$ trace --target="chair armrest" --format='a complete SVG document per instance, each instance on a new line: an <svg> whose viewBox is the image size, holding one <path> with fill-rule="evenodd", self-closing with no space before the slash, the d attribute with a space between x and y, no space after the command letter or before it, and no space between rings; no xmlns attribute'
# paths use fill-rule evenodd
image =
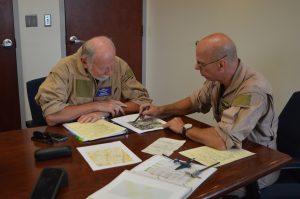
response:
<svg viewBox="0 0 300 199"><path fill-rule="evenodd" d="M27 122L26 120L26 127L29 128L33 127L32 120L28 120Z"/></svg>

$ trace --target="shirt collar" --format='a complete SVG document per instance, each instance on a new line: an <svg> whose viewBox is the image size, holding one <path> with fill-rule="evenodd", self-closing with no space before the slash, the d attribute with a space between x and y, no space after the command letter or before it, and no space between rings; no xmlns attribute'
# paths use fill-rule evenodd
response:
<svg viewBox="0 0 300 199"><path fill-rule="evenodd" d="M245 74L246 72L244 64L242 63L240 59L239 58L239 63L237 68L234 74L230 84L228 88L225 91L224 95L226 95L237 89L242 83L244 79Z"/></svg>

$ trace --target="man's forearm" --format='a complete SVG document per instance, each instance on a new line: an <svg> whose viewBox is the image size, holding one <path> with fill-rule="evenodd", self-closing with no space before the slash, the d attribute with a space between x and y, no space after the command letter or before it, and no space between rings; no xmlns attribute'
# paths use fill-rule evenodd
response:
<svg viewBox="0 0 300 199"><path fill-rule="evenodd" d="M68 122L75 120L81 116L81 115L93 112L98 111L97 108L93 102L89 103L80 105L71 105L66 107L62 110L56 113L46 116L46 121L49 126L53 126L57 124Z"/></svg>
<svg viewBox="0 0 300 199"><path fill-rule="evenodd" d="M219 135L215 129L216 128L211 127L207 128L199 128L195 127L191 129L186 133L186 136L195 141L203 144L210 147L220 150L226 150L226 146L225 142Z"/></svg>
<svg viewBox="0 0 300 199"><path fill-rule="evenodd" d="M193 107L192 102L189 97L188 97L171 104L170 104L162 106L159 107L161 113L160 114L161 117L168 117L178 115L186 115L195 112Z"/></svg>
<svg viewBox="0 0 300 199"><path fill-rule="evenodd" d="M123 107L123 109L126 115L127 114L131 114L139 112L139 109L140 105L131 101L130 101L123 103L127 105L127 107Z"/></svg>

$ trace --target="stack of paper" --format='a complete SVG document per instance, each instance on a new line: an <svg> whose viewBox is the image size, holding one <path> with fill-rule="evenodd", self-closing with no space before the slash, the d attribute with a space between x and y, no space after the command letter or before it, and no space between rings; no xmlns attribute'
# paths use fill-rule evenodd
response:
<svg viewBox="0 0 300 199"><path fill-rule="evenodd" d="M66 123L62 125L66 128L73 134L82 142L87 141L95 140L97 139L104 138L127 133L127 129L118 125L109 122L105 120L99 120L93 123L78 123L80 122Z"/></svg>
<svg viewBox="0 0 300 199"><path fill-rule="evenodd" d="M118 199L138 199L142 198L153 199L161 198L168 199L182 199L186 198L202 183L218 169L214 168L210 168L200 173L198 177L191 177L190 173L206 167L204 166L192 163L190 168L186 168L179 170L174 170L179 166L173 160L163 156L156 155L141 163L130 171L125 171L103 188L88 197L88 199L96 199L105 198Z"/></svg>

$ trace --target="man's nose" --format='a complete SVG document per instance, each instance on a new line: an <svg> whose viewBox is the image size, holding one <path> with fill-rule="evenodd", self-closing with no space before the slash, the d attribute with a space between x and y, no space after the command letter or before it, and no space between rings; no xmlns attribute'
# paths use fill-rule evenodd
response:
<svg viewBox="0 0 300 199"><path fill-rule="evenodd" d="M105 75L111 76L112 74L112 67L108 67L105 71Z"/></svg>

